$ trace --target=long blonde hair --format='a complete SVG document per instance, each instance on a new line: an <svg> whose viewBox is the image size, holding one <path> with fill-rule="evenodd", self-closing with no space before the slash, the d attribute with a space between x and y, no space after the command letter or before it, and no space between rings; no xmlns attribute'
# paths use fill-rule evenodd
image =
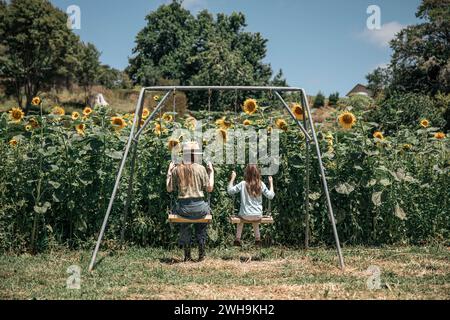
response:
<svg viewBox="0 0 450 320"><path fill-rule="evenodd" d="M261 176L260 171L257 165L251 164L246 167L244 174L244 179L246 183L246 189L249 195L253 197L257 197L261 195L262 193L261 180Z"/></svg>

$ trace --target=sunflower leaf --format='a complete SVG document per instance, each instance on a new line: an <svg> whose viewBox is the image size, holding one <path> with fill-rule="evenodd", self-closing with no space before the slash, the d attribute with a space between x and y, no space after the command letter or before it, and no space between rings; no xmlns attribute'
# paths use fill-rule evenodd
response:
<svg viewBox="0 0 450 320"><path fill-rule="evenodd" d="M395 209L394 213L396 217L397 217L401 220L406 220L407 218L405 211L397 204L395 208Z"/></svg>
<svg viewBox="0 0 450 320"><path fill-rule="evenodd" d="M382 202L381 200L382 192L374 192L372 195L372 201L375 206L378 207L380 206Z"/></svg>
<svg viewBox="0 0 450 320"><path fill-rule="evenodd" d="M348 195L355 190L355 188L354 186L349 184L350 183L344 183L339 185L335 188L338 193Z"/></svg>

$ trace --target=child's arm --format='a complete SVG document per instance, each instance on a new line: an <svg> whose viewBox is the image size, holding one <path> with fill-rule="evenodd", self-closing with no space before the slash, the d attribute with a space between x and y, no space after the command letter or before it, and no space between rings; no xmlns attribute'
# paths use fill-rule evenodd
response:
<svg viewBox="0 0 450 320"><path fill-rule="evenodd" d="M234 187L234 183L236 178L236 173L234 170L231 175L231 177L228 186L228 190L227 190L229 195L233 195L239 192L240 192L240 184L239 184L235 186Z"/></svg>
<svg viewBox="0 0 450 320"><path fill-rule="evenodd" d="M270 200L271 200L275 197L273 181L273 179L270 175L269 180L269 190L267 187L264 183L262 183L263 191L264 196Z"/></svg>
<svg viewBox="0 0 450 320"><path fill-rule="evenodd" d="M166 186L167 192L171 193L173 190L173 182L172 175L175 168L175 164L172 162L171 162L168 169L166 181Z"/></svg>

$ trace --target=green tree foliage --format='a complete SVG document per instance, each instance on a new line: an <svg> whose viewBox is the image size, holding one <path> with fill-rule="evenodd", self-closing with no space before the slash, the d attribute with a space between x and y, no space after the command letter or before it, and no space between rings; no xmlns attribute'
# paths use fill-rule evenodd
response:
<svg viewBox="0 0 450 320"><path fill-rule="evenodd" d="M393 51L392 59L388 69L384 70L379 69L368 76L369 86L376 92L382 89L389 83L388 91L415 92L432 95L442 92L450 93L450 0L424 0L418 9L416 16L424 21L420 24L409 26L402 30L390 44Z"/></svg>
<svg viewBox="0 0 450 320"><path fill-rule="evenodd" d="M443 108L437 108L435 99L425 95L410 93L398 93L392 95L384 101L367 115L368 119L369 119L380 124L382 130L388 134L394 132L403 127L416 128L420 127L420 120L425 119L429 120L432 127L443 127L445 124Z"/></svg>
<svg viewBox="0 0 450 320"><path fill-rule="evenodd" d="M258 33L251 33L244 30L246 26L245 16L241 13L232 13L231 15L219 14L215 17L205 10L194 16L182 7L180 2L174 1L167 5L163 5L146 17L147 25L139 32L127 72L134 83L142 85L155 85L166 79L174 81L182 85L261 85L269 83L272 72L270 66L262 61L266 54L266 40ZM189 100L194 106L204 100L200 100L201 96L193 94ZM217 101L217 95L214 100Z"/></svg>
<svg viewBox="0 0 450 320"><path fill-rule="evenodd" d="M84 88L85 99L85 103L89 105L89 97L91 93L92 87L99 79L100 67L99 56L100 58L100 53L93 44L89 43L85 44L84 43L80 45L79 59L79 63L78 67L75 72L79 85Z"/></svg>
<svg viewBox="0 0 450 320"><path fill-rule="evenodd" d="M98 80L98 83L105 87L109 89L128 89L132 87L131 81L126 73L111 67L108 65L102 65L100 68L100 72Z"/></svg>
<svg viewBox="0 0 450 320"><path fill-rule="evenodd" d="M338 104L339 100L339 92L335 92L335 93L330 94L328 99L329 101L329 105L332 106L336 106Z"/></svg>
<svg viewBox="0 0 450 320"><path fill-rule="evenodd" d="M325 106L325 97L321 91L319 91L314 100L313 107L318 108Z"/></svg>
<svg viewBox="0 0 450 320"><path fill-rule="evenodd" d="M32 98L41 91L51 86L56 79L65 76L72 71L68 67L73 66L79 40L67 27L67 15L53 6L46 0L12 0L9 4L1 3L0 45L2 52L0 56L0 77L9 94L14 95L19 105L23 107L24 103L27 111L31 103Z"/></svg>

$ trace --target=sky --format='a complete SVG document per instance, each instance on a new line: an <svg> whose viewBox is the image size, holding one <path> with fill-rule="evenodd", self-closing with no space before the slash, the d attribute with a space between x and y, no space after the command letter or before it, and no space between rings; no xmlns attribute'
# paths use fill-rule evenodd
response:
<svg viewBox="0 0 450 320"><path fill-rule="evenodd" d="M390 60L391 52L388 43L399 30L406 26L420 22L414 15L421 0L246 0L185 0L183 6L194 14L203 9L216 13L244 12L247 20L247 31L260 32L268 41L265 62L270 63L275 74L281 68L290 86L304 87L309 94L315 94L320 90L327 95L336 91L342 96L346 94L358 83L366 84L365 76L378 66L386 65ZM101 62L118 69L124 69L133 50L137 33L146 25L145 16L171 0L50 0L54 5L65 11L71 5L77 5L81 12L81 29L75 31L83 41L95 44L102 54ZM367 20L374 21L371 17L374 11L366 12L371 5L378 6L380 14L380 29L370 30L367 26Z"/></svg>

